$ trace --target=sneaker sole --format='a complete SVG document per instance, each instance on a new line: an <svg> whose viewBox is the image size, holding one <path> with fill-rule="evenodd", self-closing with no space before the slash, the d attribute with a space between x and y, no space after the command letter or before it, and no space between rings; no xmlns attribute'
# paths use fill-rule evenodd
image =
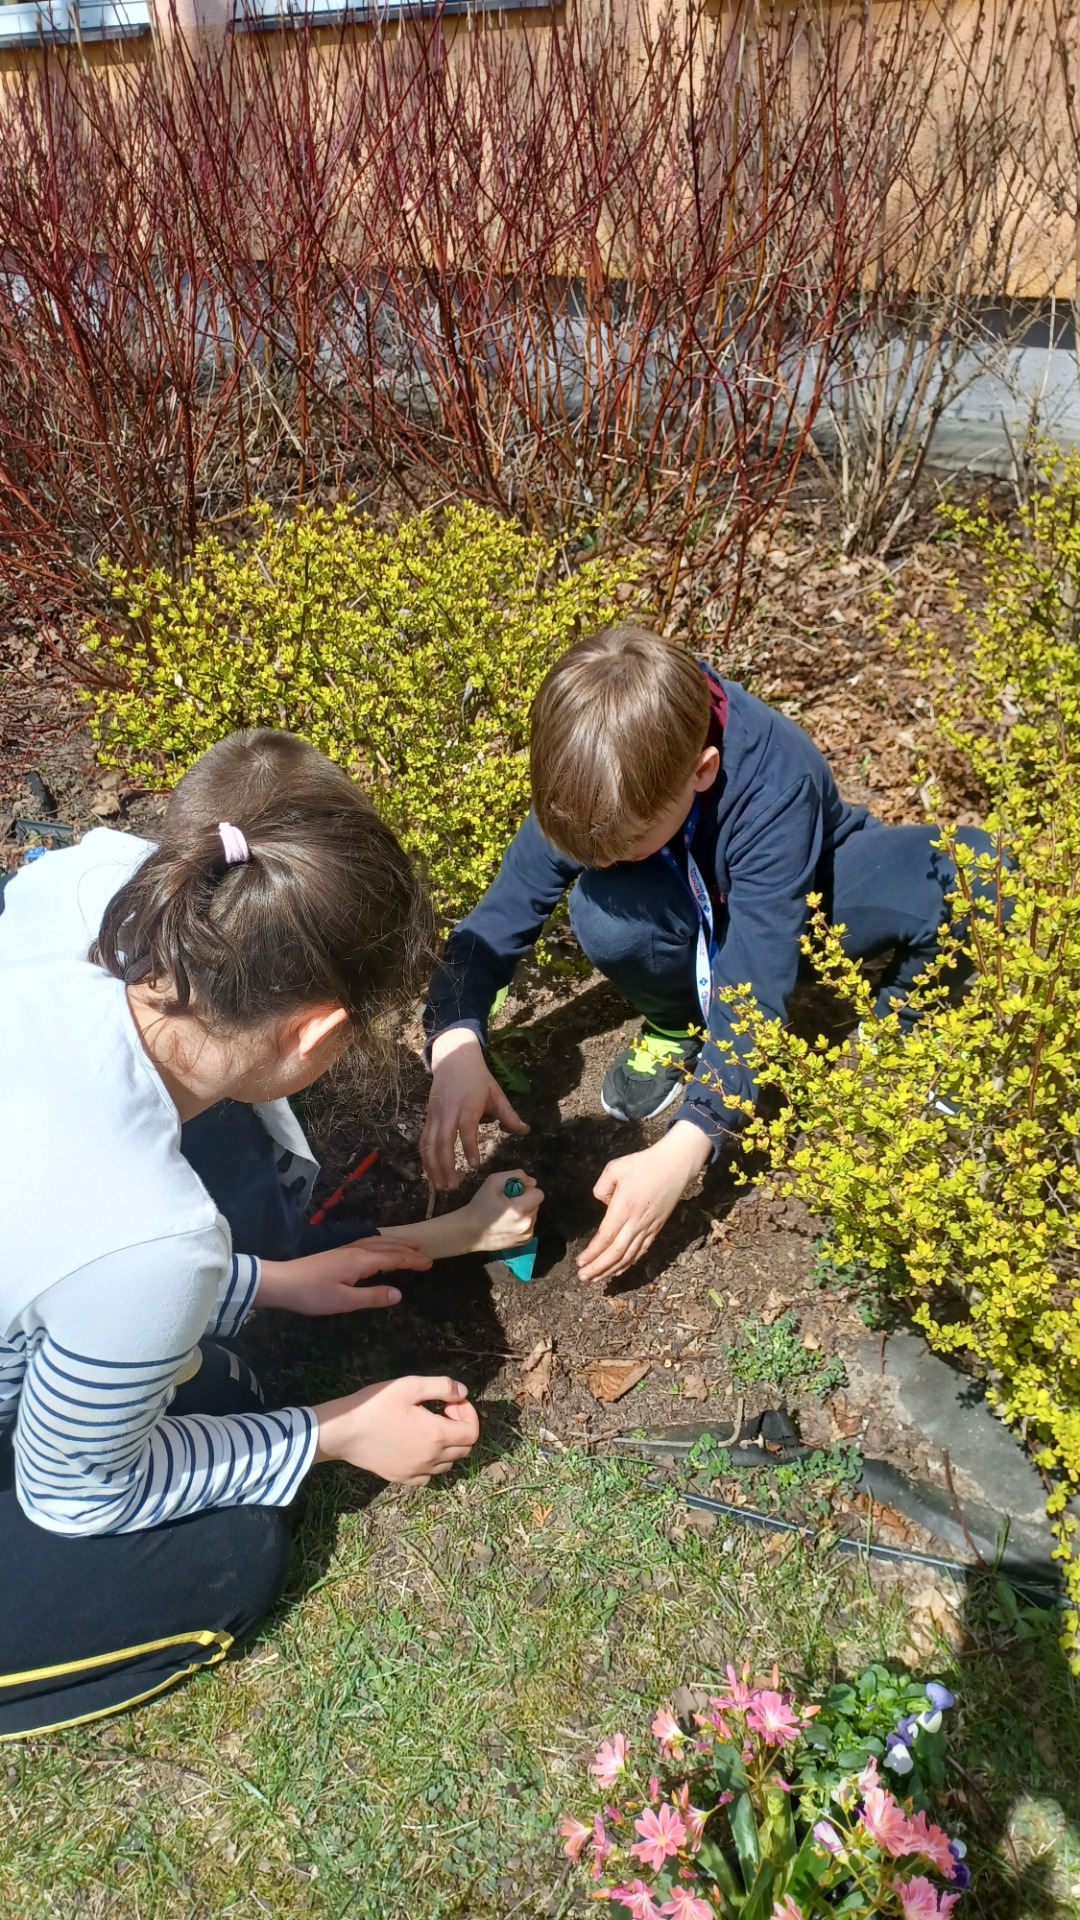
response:
<svg viewBox="0 0 1080 1920"><path fill-rule="evenodd" d="M684 1084L677 1084L659 1104L647 1112L638 1114L632 1117L638 1120L645 1120L657 1117L683 1095L686 1089ZM600 1100L603 1111L611 1117L624 1124L631 1124L631 1117L621 1110L609 1105L601 1089Z"/></svg>

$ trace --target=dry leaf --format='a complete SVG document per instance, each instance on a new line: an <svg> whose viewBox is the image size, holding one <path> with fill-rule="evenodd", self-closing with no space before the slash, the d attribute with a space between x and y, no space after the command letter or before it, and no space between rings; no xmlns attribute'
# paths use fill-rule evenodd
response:
<svg viewBox="0 0 1080 1920"><path fill-rule="evenodd" d="M801 1344L803 1349L810 1352L816 1352L821 1350L821 1341L816 1335L808 1331L803 1337Z"/></svg>
<svg viewBox="0 0 1080 1920"><path fill-rule="evenodd" d="M712 1329L716 1320L716 1313L713 1307L704 1303L693 1303L681 1311L681 1321L684 1326L696 1331L707 1331Z"/></svg>
<svg viewBox="0 0 1080 1920"><path fill-rule="evenodd" d="M95 788L93 796L90 801L89 810L97 818L109 818L120 813L120 804L119 790L124 778L121 769L109 769L103 773Z"/></svg>
<svg viewBox="0 0 1080 1920"><path fill-rule="evenodd" d="M766 1326L772 1325L792 1303L790 1298L783 1295L777 1290L773 1288L760 1312L760 1318Z"/></svg>
<svg viewBox="0 0 1080 1920"><path fill-rule="evenodd" d="M687 1374L684 1378L682 1387L683 1397L690 1400L703 1401L708 1397L709 1390L704 1375L701 1371L695 1371Z"/></svg>
<svg viewBox="0 0 1080 1920"><path fill-rule="evenodd" d="M522 1396L538 1402L544 1399L550 1388L554 1365L553 1347L551 1337L543 1337L537 1341L523 1360L519 1389Z"/></svg>
<svg viewBox="0 0 1080 1920"><path fill-rule="evenodd" d="M860 1432L863 1422L863 1416L859 1411L849 1406L843 1395L837 1395L830 1408L832 1438L845 1440L853 1438Z"/></svg>
<svg viewBox="0 0 1080 1920"><path fill-rule="evenodd" d="M941 1641L954 1648L962 1644L964 1639L964 1627L957 1609L942 1590L931 1586L921 1590L911 1597L908 1636L915 1653L923 1657L940 1653Z"/></svg>
<svg viewBox="0 0 1080 1920"><path fill-rule="evenodd" d="M611 1359L599 1361L589 1367L586 1376L588 1389L594 1398L603 1402L613 1402L619 1399L649 1374L651 1362L645 1361L622 1361Z"/></svg>

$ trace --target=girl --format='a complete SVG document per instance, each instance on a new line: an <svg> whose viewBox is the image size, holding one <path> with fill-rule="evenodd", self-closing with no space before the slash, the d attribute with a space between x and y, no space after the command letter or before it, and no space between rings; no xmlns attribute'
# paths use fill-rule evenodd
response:
<svg viewBox="0 0 1080 1920"><path fill-rule="evenodd" d="M0 1739L90 1720L157 1692L197 1666L214 1663L267 1612L282 1588L290 1553L286 1508L311 1467L336 1458L403 1484L421 1485L468 1455L479 1422L462 1385L443 1377L387 1381L324 1404L265 1412L254 1376L215 1338L233 1336L254 1303L314 1314L387 1306L401 1298L395 1287L363 1285L379 1273L427 1267L438 1256L505 1247L530 1236L541 1193L526 1175L521 1199L507 1201L499 1173L459 1212L297 1259L260 1259L261 1246L234 1247L230 1225L182 1149L181 1128L213 1112L221 1142L237 1122L246 1142L222 1188L252 1160L277 1166L295 1204L309 1190L312 1162L286 1099L327 1070L381 1016L406 1001L429 935L428 909L404 852L349 777L296 737L262 732L223 740L178 785L157 848L104 830L23 870L6 889L0 921L0 1153L10 1195L0 1274ZM251 1125L266 1143L261 1162L251 1146Z"/></svg>

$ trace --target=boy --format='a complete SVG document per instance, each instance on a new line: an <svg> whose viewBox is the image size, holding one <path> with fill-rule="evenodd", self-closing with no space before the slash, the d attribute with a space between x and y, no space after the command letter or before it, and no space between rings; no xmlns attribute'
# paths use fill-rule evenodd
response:
<svg viewBox="0 0 1080 1920"><path fill-rule="evenodd" d="M433 1081L420 1151L430 1178L439 1188L455 1188L457 1137L471 1166L477 1164L477 1125L489 1113L515 1134L529 1131L486 1066L483 1049L490 1006L568 888L571 927L588 958L644 1017L642 1036L611 1063L600 1094L604 1110L622 1122L654 1117L679 1103L668 1131L650 1148L609 1161L593 1190L607 1212L577 1264L583 1279L602 1280L621 1273L643 1255L689 1185L741 1120L717 1090L752 1099L754 1078L739 1056L748 1043L732 1032L731 990L747 981L765 1014L784 1018L798 970L809 892L820 892L831 921L845 926L844 950L861 959L892 952L874 1008L879 1014L905 995L935 954L955 871L929 825L889 827L841 798L826 760L798 725L657 635L625 622L577 643L550 669L534 705L531 738L532 808L482 901L452 933L430 986L427 1020ZM957 836L976 852L992 849L989 835L969 828Z"/></svg>

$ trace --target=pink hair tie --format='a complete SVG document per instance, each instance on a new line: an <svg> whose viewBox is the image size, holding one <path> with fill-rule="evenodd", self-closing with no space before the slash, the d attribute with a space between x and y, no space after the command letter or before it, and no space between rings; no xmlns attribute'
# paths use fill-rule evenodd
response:
<svg viewBox="0 0 1080 1920"><path fill-rule="evenodd" d="M236 827L228 822L219 822L218 830L223 846L227 866L246 863L250 858L250 850L244 834Z"/></svg>

